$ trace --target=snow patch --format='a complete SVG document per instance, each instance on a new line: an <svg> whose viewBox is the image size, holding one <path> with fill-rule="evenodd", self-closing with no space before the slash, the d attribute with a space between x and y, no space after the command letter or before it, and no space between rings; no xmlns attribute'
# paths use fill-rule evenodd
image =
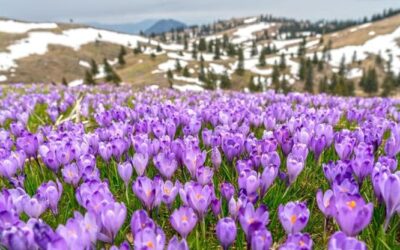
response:
<svg viewBox="0 0 400 250"><path fill-rule="evenodd" d="M28 23L20 22L12 20L0 20L0 32L11 33L25 33L31 30L36 29L54 29L59 27L56 23Z"/></svg>
<svg viewBox="0 0 400 250"><path fill-rule="evenodd" d="M257 21L257 17L254 17L246 19L244 21L245 24L249 24L253 23Z"/></svg>
<svg viewBox="0 0 400 250"><path fill-rule="evenodd" d="M0 82L5 82L7 79L8 78L4 75L0 75Z"/></svg>
<svg viewBox="0 0 400 250"><path fill-rule="evenodd" d="M234 34L234 38L232 39L232 43L237 44L239 44L254 39L253 33L267 29L270 27L276 25L273 23L268 23L263 22L255 24L254 24L246 26L247 27L239 28Z"/></svg>
<svg viewBox="0 0 400 250"><path fill-rule="evenodd" d="M173 88L178 90L182 92L189 91L194 91L198 92L203 91L205 90L201 87L197 85L187 84L185 85L173 85Z"/></svg>

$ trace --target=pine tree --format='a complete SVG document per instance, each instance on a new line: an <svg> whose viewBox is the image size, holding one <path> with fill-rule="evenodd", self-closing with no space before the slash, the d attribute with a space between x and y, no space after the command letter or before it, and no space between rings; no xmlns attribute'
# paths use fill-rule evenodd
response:
<svg viewBox="0 0 400 250"><path fill-rule="evenodd" d="M357 52L356 49L353 53L352 59L352 63L356 63L357 61Z"/></svg>
<svg viewBox="0 0 400 250"><path fill-rule="evenodd" d="M315 66L316 65L319 63L318 57L316 52L314 52L312 62Z"/></svg>
<svg viewBox="0 0 400 250"><path fill-rule="evenodd" d="M382 61L381 52L379 52L375 59L375 63L379 66L383 65L382 64Z"/></svg>
<svg viewBox="0 0 400 250"><path fill-rule="evenodd" d="M207 78L206 80L205 68L204 64L204 60L203 56L201 56L200 61L200 68L199 77L198 77L200 81L205 82L206 82Z"/></svg>
<svg viewBox="0 0 400 250"><path fill-rule="evenodd" d="M197 53L197 43L195 42L193 42L192 47L192 58L196 60L197 60L197 56L198 58Z"/></svg>
<svg viewBox="0 0 400 250"><path fill-rule="evenodd" d="M91 70L91 74L95 76L96 75L99 73L98 66L95 60L93 59L92 58L90 64Z"/></svg>
<svg viewBox="0 0 400 250"><path fill-rule="evenodd" d="M343 54L339 68L339 71L338 72L340 76L345 76L346 72L346 59L345 54Z"/></svg>
<svg viewBox="0 0 400 250"><path fill-rule="evenodd" d="M313 83L313 68L311 64L311 62L308 58L306 65L306 76L304 90L310 93L313 93L313 88L314 90Z"/></svg>
<svg viewBox="0 0 400 250"><path fill-rule="evenodd" d="M222 45L223 49L227 49L229 42L229 38L227 34L224 34L223 37L223 41Z"/></svg>
<svg viewBox="0 0 400 250"><path fill-rule="evenodd" d="M258 81L256 85L255 83L255 79L253 75L252 77L251 75L249 83L248 88L250 91L251 92L260 92L262 90L262 86L260 81L260 77L258 77Z"/></svg>
<svg viewBox="0 0 400 250"><path fill-rule="evenodd" d="M278 66L276 64L273 66L272 79L272 84L274 88L275 91L278 92L280 88L280 82L279 77L280 79L280 74Z"/></svg>
<svg viewBox="0 0 400 250"><path fill-rule="evenodd" d="M232 84L231 85L231 81L227 72L225 72L222 76L221 74L220 81L220 85L221 89L230 89Z"/></svg>
<svg viewBox="0 0 400 250"><path fill-rule="evenodd" d="M244 58L243 49L241 48L239 48L238 53L238 65L236 69L236 73L239 75L243 75L244 73Z"/></svg>
<svg viewBox="0 0 400 250"><path fill-rule="evenodd" d="M108 82L112 81L112 74L113 70L109 63L108 62L108 61L105 57L103 60L103 64L105 76L106 81Z"/></svg>
<svg viewBox="0 0 400 250"><path fill-rule="evenodd" d="M291 89L289 85L287 78L286 80L286 75L283 75L282 78L280 85L281 85L281 88L284 94L285 94L289 93Z"/></svg>
<svg viewBox="0 0 400 250"><path fill-rule="evenodd" d="M169 85L169 89L170 87L172 90L173 86L173 80L174 76L172 71L169 69L167 72L167 77Z"/></svg>
<svg viewBox="0 0 400 250"><path fill-rule="evenodd" d="M214 42L212 39L208 44L208 53L213 53L214 46Z"/></svg>
<svg viewBox="0 0 400 250"><path fill-rule="evenodd" d="M179 59L176 59L175 68L176 72L181 72L182 71L182 67L180 63Z"/></svg>
<svg viewBox="0 0 400 250"><path fill-rule="evenodd" d="M266 49L262 49L259 57L259 66L261 67L265 67L266 65L265 50Z"/></svg>
<svg viewBox="0 0 400 250"><path fill-rule="evenodd" d="M199 43L198 50L202 52L205 52L207 50L207 46L205 38L201 38L199 41Z"/></svg>
<svg viewBox="0 0 400 250"><path fill-rule="evenodd" d="M160 53L161 51L162 53L162 48L160 44L158 44L156 48L156 52Z"/></svg>
<svg viewBox="0 0 400 250"><path fill-rule="evenodd" d="M284 70L286 67L286 62L285 55L283 52L280 56L280 65L279 63L280 70Z"/></svg>
<svg viewBox="0 0 400 250"><path fill-rule="evenodd" d="M126 53L125 49L123 49L125 48L121 46L121 47L118 57L118 64L122 66L123 64L124 66L126 62L125 61L124 57Z"/></svg>
<svg viewBox="0 0 400 250"><path fill-rule="evenodd" d="M251 52L251 56L253 57L258 55L258 50L256 41L253 41L252 46Z"/></svg>
<svg viewBox="0 0 400 250"><path fill-rule="evenodd" d="M227 48L227 52L228 56L233 57L235 56L237 52L236 53L236 49L234 45L235 44L229 43Z"/></svg>
<svg viewBox="0 0 400 250"><path fill-rule="evenodd" d="M135 47L133 51L135 55L143 53L142 52L141 44L138 42L137 43L136 49Z"/></svg>
<svg viewBox="0 0 400 250"><path fill-rule="evenodd" d="M321 60L319 60L318 63L317 68L319 72L322 72L324 68L324 62Z"/></svg>
<svg viewBox="0 0 400 250"><path fill-rule="evenodd" d="M326 93L328 90L328 80L327 76L325 76L321 79L320 80L318 88L319 92L320 93Z"/></svg>
<svg viewBox="0 0 400 250"><path fill-rule="evenodd" d="M365 76L364 73L362 79L361 77L360 85L366 93L370 94L375 93L378 89L378 83L377 74L375 68L370 68L367 72L367 73Z"/></svg>
<svg viewBox="0 0 400 250"><path fill-rule="evenodd" d="M95 83L95 82L91 73L89 70L85 70L84 83L88 85L94 85Z"/></svg>
<svg viewBox="0 0 400 250"><path fill-rule="evenodd" d="M184 43L183 41L184 45L184 50L188 50L188 37L186 33L184 36Z"/></svg>
<svg viewBox="0 0 400 250"><path fill-rule="evenodd" d="M396 85L394 76L392 72L388 72L386 75L382 84L382 88L383 88L381 95L382 97L386 97L390 95L391 95L392 92Z"/></svg>
<svg viewBox="0 0 400 250"><path fill-rule="evenodd" d="M215 51L214 60L219 60L221 55L220 47L221 45L220 46L220 41L218 38L216 41L215 47Z"/></svg>
<svg viewBox="0 0 400 250"><path fill-rule="evenodd" d="M187 66L185 66L183 70L182 76L183 75L185 77L190 77L191 76L189 70Z"/></svg>
<svg viewBox="0 0 400 250"><path fill-rule="evenodd" d="M303 80L301 81L305 80L306 74L306 64L304 58L302 58L304 57L300 58L300 63L298 75L300 80Z"/></svg>

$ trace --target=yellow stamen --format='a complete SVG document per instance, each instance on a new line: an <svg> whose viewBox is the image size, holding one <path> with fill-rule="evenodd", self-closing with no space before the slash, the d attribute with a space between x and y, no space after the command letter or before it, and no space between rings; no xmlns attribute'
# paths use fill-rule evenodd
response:
<svg viewBox="0 0 400 250"><path fill-rule="evenodd" d="M352 209L354 209L356 206L356 202L353 200L349 202L347 202L347 206Z"/></svg>
<svg viewBox="0 0 400 250"><path fill-rule="evenodd" d="M182 222L188 222L188 217L185 215L183 215L181 219Z"/></svg>
<svg viewBox="0 0 400 250"><path fill-rule="evenodd" d="M146 243L146 246L149 248L153 249L154 248L154 244L150 241Z"/></svg>
<svg viewBox="0 0 400 250"><path fill-rule="evenodd" d="M291 223L294 224L297 220L297 216L296 215L292 215L290 219Z"/></svg>

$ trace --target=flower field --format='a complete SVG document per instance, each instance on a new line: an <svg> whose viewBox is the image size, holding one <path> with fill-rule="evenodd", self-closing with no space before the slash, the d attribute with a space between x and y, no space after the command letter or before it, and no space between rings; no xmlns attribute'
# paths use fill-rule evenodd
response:
<svg viewBox="0 0 400 250"><path fill-rule="evenodd" d="M222 249L328 249L333 250L400 249L400 173L398 169L398 157L400 150L400 100L379 98L349 98L293 93L285 95L268 92L257 94L234 92L181 92L164 89L136 91L126 86L119 87L104 85L94 87L82 86L71 88L48 85L15 85L2 87L0 103L0 248L13 249Z"/></svg>

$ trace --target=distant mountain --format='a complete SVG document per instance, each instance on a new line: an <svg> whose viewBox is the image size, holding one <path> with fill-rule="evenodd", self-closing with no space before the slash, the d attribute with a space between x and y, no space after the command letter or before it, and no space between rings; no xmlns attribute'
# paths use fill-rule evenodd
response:
<svg viewBox="0 0 400 250"><path fill-rule="evenodd" d="M187 25L185 23L175 20L171 19L163 19L158 21L149 28L145 30L145 34L159 34L161 33L171 31L169 30L174 29L185 28Z"/></svg>
<svg viewBox="0 0 400 250"><path fill-rule="evenodd" d="M93 23L89 23L90 26L93 26L97 28L110 30L118 32L126 33L131 34L138 34L142 31L145 31L150 28L158 22L158 20L154 19L147 19L137 23L129 23L113 24Z"/></svg>

